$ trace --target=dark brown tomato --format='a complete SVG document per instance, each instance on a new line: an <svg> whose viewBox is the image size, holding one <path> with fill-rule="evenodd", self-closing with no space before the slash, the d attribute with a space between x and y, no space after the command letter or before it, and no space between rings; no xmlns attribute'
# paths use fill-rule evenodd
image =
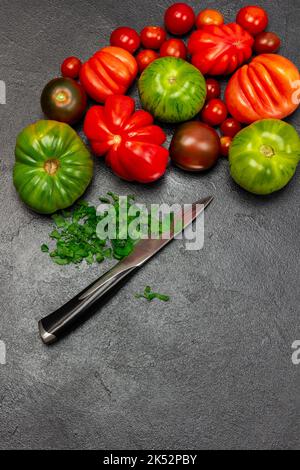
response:
<svg viewBox="0 0 300 470"><path fill-rule="evenodd" d="M45 87L41 96L41 106L44 113L49 119L73 125L80 120L86 110L87 104L87 98L83 87L74 80L69 78L57 78L50 81Z"/></svg>
<svg viewBox="0 0 300 470"><path fill-rule="evenodd" d="M174 164L184 170L189 171L199 172L207 170L215 165L220 155L220 139L217 133L214 129L203 123L196 121L190 121L192 122L185 123L178 127L173 137L170 147L170 156Z"/></svg>
<svg viewBox="0 0 300 470"><path fill-rule="evenodd" d="M254 48L256 53L260 54L269 53L273 53L277 52L280 47L281 43L281 41L279 37L274 33L270 32L263 32L259 34L255 37L255 39Z"/></svg>

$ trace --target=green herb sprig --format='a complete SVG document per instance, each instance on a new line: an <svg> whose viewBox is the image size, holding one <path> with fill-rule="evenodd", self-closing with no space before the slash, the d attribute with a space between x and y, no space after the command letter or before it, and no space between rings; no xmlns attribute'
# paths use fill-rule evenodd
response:
<svg viewBox="0 0 300 470"><path fill-rule="evenodd" d="M170 300L170 296L162 294L156 292L152 292L152 290L150 286L146 286L143 294L137 294L134 296L138 299L144 298L148 301L150 302L154 300L155 299L157 299L161 301L167 302Z"/></svg>
<svg viewBox="0 0 300 470"><path fill-rule="evenodd" d="M85 260L88 264L99 263L103 262L107 258L114 258L119 260L129 255L132 251L137 241L131 239L128 235L126 239L119 239L119 222L118 218L119 210L119 198L115 193L109 192L106 198L99 198L101 202L111 204L116 209L117 234L117 238L113 240L101 239L97 236L97 228L98 224L108 213L97 215L97 210L95 206L89 205L86 201L82 201L77 204L73 211L62 211L52 216L55 226L49 236L56 244L54 250L50 251L49 247L46 243L41 246L41 251L49 254L53 262L59 265L78 264ZM134 196L129 196L127 204L127 211L134 203ZM132 217L128 217L128 225L132 221Z"/></svg>

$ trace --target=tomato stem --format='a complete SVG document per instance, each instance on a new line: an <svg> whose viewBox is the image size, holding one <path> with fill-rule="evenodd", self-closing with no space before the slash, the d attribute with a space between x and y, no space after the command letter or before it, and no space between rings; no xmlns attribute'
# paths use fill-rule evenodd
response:
<svg viewBox="0 0 300 470"><path fill-rule="evenodd" d="M269 145L262 145L260 148L261 153L266 157L268 158L272 158L275 154L275 152L273 148Z"/></svg>
<svg viewBox="0 0 300 470"><path fill-rule="evenodd" d="M60 165L60 164L59 160L53 158L48 160L44 163L44 169L50 176L54 176L56 173Z"/></svg>

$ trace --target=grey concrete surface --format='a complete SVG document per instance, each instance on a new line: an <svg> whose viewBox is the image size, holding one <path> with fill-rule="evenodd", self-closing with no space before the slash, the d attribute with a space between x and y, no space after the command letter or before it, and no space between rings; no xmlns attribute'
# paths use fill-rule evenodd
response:
<svg viewBox="0 0 300 470"><path fill-rule="evenodd" d="M0 77L7 85L7 105L0 105L0 192L1 202L0 275L0 338L7 346L7 365L0 365L0 449L206 449L284 449L300 447L299 407L300 367L291 364L292 342L300 337L299 312L299 218L300 196L299 171L285 190L269 198L258 198L244 192L231 182L226 159L221 160L214 170L204 175L189 175L171 167L163 180L152 186L131 185L119 180L100 161L96 162L95 178L86 195L89 201L96 203L98 196L110 190L124 194L135 193L141 202L190 202L204 195L215 194L215 201L206 215L205 247L201 252L186 252L181 241L176 241L148 264L93 318L70 336L51 348L42 345L37 332L37 320L58 307L108 269L108 265L75 268L54 266L39 247L47 239L51 226L50 219L32 213L20 202L12 184L15 137L22 128L42 116L39 103L40 92L47 81L59 74L59 65L66 56L75 54L85 60L98 48L107 44L111 30L120 25L128 25L140 30L145 24L161 24L164 10L172 1L129 0L119 1L99 0L0 0ZM299 65L299 40L300 2L296 0L260 0L270 13L270 29L279 33L283 41L281 52ZM249 1L207 0L203 2L188 1L197 11L204 7L219 7L228 21L234 20L236 11ZM134 294L148 284L172 296L168 304L156 302L149 304L135 299ZM296 114L290 120L300 132L300 113ZM170 139L173 129L167 129Z"/></svg>

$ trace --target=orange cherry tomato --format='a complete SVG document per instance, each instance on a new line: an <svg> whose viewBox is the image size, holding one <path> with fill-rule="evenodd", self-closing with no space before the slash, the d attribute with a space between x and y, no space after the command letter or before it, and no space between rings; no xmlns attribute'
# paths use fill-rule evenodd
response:
<svg viewBox="0 0 300 470"><path fill-rule="evenodd" d="M221 155L225 157L228 157L229 153L229 149L233 139L229 136L224 136L223 138L222 136L220 140L221 144Z"/></svg>
<svg viewBox="0 0 300 470"><path fill-rule="evenodd" d="M197 17L196 21L196 25L197 29L201 29L203 26L212 25L220 25L224 24L224 18L222 14L217 10L211 9L206 9L202 11L201 11Z"/></svg>

